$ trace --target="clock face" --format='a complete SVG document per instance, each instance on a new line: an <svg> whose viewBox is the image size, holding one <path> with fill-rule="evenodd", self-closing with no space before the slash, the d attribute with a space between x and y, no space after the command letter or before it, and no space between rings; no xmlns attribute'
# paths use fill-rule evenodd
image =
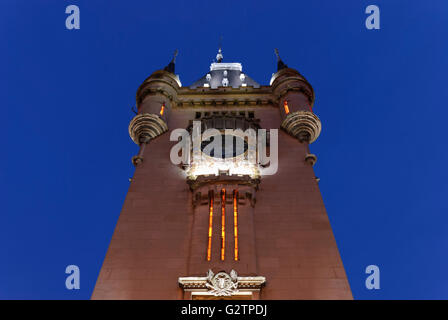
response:
<svg viewBox="0 0 448 320"><path fill-rule="evenodd" d="M202 142L201 147L202 152L203 152L209 156L216 158L227 159L236 157L243 154L247 151L248 147L247 141L243 138L232 135L224 135L224 134L220 136L221 140L221 153L213 147L214 143L213 142L214 136L208 140Z"/></svg>

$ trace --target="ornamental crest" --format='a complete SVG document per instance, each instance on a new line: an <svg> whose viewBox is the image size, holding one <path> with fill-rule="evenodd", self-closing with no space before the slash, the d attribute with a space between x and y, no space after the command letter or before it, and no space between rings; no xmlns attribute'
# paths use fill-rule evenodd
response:
<svg viewBox="0 0 448 320"><path fill-rule="evenodd" d="M209 269L207 273L207 278L206 287L211 291L209 292L217 296L229 296L238 292L238 278L237 274L235 270L231 270L230 275L223 271L219 272L220 273L215 274Z"/></svg>

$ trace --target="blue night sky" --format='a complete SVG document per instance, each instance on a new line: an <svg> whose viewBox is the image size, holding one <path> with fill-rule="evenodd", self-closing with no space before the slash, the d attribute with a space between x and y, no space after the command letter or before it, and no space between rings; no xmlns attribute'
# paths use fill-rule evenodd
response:
<svg viewBox="0 0 448 320"><path fill-rule="evenodd" d="M169 62L174 49L179 48L176 70L183 84L188 85L205 74L216 52L222 34L224 61L242 63L244 72L260 83L267 84L276 67L273 51L277 46L284 61L307 77L316 92L315 111L323 123L322 136L310 147L319 159L315 167L323 197L354 296L359 299L448 299L446 272L448 265L448 202L446 130L448 91L445 87L448 68L448 3L444 1L258 1L164 1L48 0L44 1L2 0L0 6L0 32L3 45L0 54L2 116L0 128L2 155L0 162L0 299L90 299L134 170L130 158L139 151L126 132L137 88L146 77ZM65 267L72 263L81 268L81 290L65 289ZM379 5L381 12L381 30L365 29L365 7L370 4ZM365 289L365 268L372 263L381 268L381 290ZM81 30L65 29L65 6L77 4L81 12Z"/></svg>

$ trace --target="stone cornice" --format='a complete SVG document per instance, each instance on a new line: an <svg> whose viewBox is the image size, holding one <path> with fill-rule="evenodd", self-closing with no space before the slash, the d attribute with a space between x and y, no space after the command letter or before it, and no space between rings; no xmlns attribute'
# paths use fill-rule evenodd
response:
<svg viewBox="0 0 448 320"><path fill-rule="evenodd" d="M192 107L204 107L211 106L213 107L222 105L244 107L264 105L272 105L278 103L276 102L270 86L263 86L259 88L249 87L232 88L230 87L221 87L216 89L206 88L200 88L192 89L188 87L184 87L179 90L175 102L175 107L179 108Z"/></svg>
<svg viewBox="0 0 448 320"><path fill-rule="evenodd" d="M136 95L136 101L138 106L148 95L156 94L160 94L165 95L168 99L173 100L176 94L180 87L180 82L177 76L171 73L164 70L157 70L142 83L138 89Z"/></svg>
<svg viewBox="0 0 448 320"><path fill-rule="evenodd" d="M200 187L206 185L214 185L229 184L249 186L257 190L260 182L260 177L252 177L248 175L234 175L230 176L230 175L223 174L218 176L214 175L203 175L199 176L195 179L191 178L187 178L187 182L191 189L191 190L195 190Z"/></svg>
<svg viewBox="0 0 448 320"><path fill-rule="evenodd" d="M274 74L271 80L271 87L272 91L275 95L275 99L279 100L287 93L291 91L295 91L300 92L306 95L311 105L313 105L315 97L313 88L309 82L296 70L290 68L286 68L281 70Z"/></svg>

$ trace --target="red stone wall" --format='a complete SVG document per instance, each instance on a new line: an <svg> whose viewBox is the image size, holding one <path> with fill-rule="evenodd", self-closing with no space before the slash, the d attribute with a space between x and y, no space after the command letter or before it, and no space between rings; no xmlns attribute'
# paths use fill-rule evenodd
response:
<svg viewBox="0 0 448 320"><path fill-rule="evenodd" d="M263 177L257 195L255 209L248 204L240 207L239 231L240 235L240 261L233 261L233 247L232 232L227 233L226 261L214 264L206 261L206 253L193 244L207 241L208 215L208 206L201 206L193 209L191 195L185 176L180 168L171 164L169 157L170 149L174 142L169 142L169 132L150 142L145 151L143 164L137 167L93 294L91 299L183 299L183 293L177 282L178 277L204 275L210 267L215 273L224 268L228 273L233 268L242 276L255 274L266 277L267 282L261 293L260 299L351 299L352 297L312 167L304 162L305 148L294 138L279 130L279 168L276 175ZM261 127L266 128L278 128L281 122L277 108L256 108L255 117L261 118ZM197 109L173 109L169 124L170 129L185 128ZM221 216L220 202L215 203L215 232L219 230ZM228 205L226 224L230 230L234 227L232 205ZM193 214L203 220L194 227ZM194 228L203 232L193 232Z"/></svg>
<svg viewBox="0 0 448 320"><path fill-rule="evenodd" d="M304 146L284 132L279 130L279 168L277 174L273 176L265 176L257 193L257 202L255 212L256 248L259 275L265 276L267 280L266 286L261 292L261 299L353 299L339 254L312 167L304 162L306 152Z"/></svg>
<svg viewBox="0 0 448 320"><path fill-rule="evenodd" d="M182 290L178 287L177 278L186 274L192 218L191 193L181 169L171 164L169 156L170 150L173 143L169 141L169 133L165 133L148 144L145 150L143 163L136 168L132 181L95 288L92 299L182 299ZM187 120L182 118L182 112L178 112L170 124L170 128L187 127Z"/></svg>

